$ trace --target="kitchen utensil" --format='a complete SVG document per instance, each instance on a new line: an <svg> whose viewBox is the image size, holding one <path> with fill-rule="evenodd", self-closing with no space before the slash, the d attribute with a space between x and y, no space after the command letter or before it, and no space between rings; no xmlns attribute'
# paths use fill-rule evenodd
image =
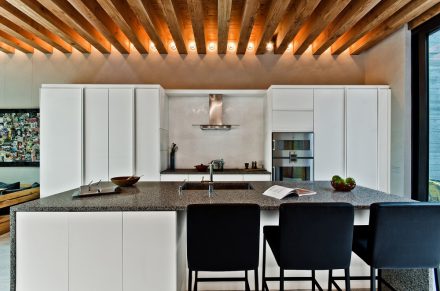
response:
<svg viewBox="0 0 440 291"><path fill-rule="evenodd" d="M111 178L112 183L122 187L126 187L131 186L138 182L138 181L140 178L140 176L118 176L120 177L115 177Z"/></svg>

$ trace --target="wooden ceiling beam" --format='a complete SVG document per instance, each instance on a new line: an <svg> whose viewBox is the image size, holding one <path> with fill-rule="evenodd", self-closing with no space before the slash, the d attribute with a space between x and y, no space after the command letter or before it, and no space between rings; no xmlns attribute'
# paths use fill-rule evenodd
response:
<svg viewBox="0 0 440 291"><path fill-rule="evenodd" d="M58 18L51 12L46 8L38 2L34 0L7 0L17 8L23 12L48 29L57 34L67 41L79 51L85 53L91 53L91 47L90 43L86 40L74 30Z"/></svg>
<svg viewBox="0 0 440 291"><path fill-rule="evenodd" d="M10 46L11 46L27 54L30 53L34 53L34 49L33 47L18 39L5 32L0 30L0 41L5 43Z"/></svg>
<svg viewBox="0 0 440 291"><path fill-rule="evenodd" d="M350 29L363 17L373 8L381 1L379 0L364 0L360 1L352 1L334 21L328 26L325 29L315 40L312 45L312 50L313 54L318 55L322 54L325 51L341 36Z"/></svg>
<svg viewBox="0 0 440 291"><path fill-rule="evenodd" d="M437 4L411 21L409 22L408 27L410 30L414 29L434 17L440 14L440 4Z"/></svg>
<svg viewBox="0 0 440 291"><path fill-rule="evenodd" d="M168 52L166 46L166 42L164 42L164 36L160 34L160 30L156 28L153 22L152 17L144 4L142 0L127 0L127 1L131 8L133 12L137 17L149 36L151 40L154 44L157 50L161 54L167 54Z"/></svg>
<svg viewBox="0 0 440 291"><path fill-rule="evenodd" d="M274 49L275 54L283 54L298 32L302 26L305 22L310 16L319 4L321 0L299 0L293 2L292 6L278 27L277 31L275 50Z"/></svg>
<svg viewBox="0 0 440 291"><path fill-rule="evenodd" d="M172 0L160 0L160 6L164 15L166 22L175 44L177 49L180 54L187 54L187 50L186 41L183 36L183 26L181 21L178 17Z"/></svg>
<svg viewBox="0 0 440 291"><path fill-rule="evenodd" d="M274 0L270 5L269 9L259 41L257 45L256 54L264 54L266 51L266 46L268 42L272 39L275 32L279 24L282 20L291 2L290 0Z"/></svg>
<svg viewBox="0 0 440 291"><path fill-rule="evenodd" d="M258 11L260 7L260 0L245 0L242 17L240 29L239 39L236 52L238 54L245 54L254 24Z"/></svg>
<svg viewBox="0 0 440 291"><path fill-rule="evenodd" d="M144 54L149 52L149 38L147 34L142 25L128 5L126 1L122 0L98 0L98 2L101 6L107 13L118 25L134 46L140 54Z"/></svg>
<svg viewBox="0 0 440 291"><path fill-rule="evenodd" d="M359 40L350 47L350 54L354 55L359 54L367 50L381 41L402 27L403 25L417 17L432 7L440 2L440 0L413 0L393 15L378 27L369 32Z"/></svg>
<svg viewBox="0 0 440 291"><path fill-rule="evenodd" d="M53 47L47 43L42 40L32 33L22 28L18 25L0 15L0 29L8 33L44 53L49 54L53 53Z"/></svg>
<svg viewBox="0 0 440 291"><path fill-rule="evenodd" d="M293 48L294 54L300 55L303 54L325 27L331 23L341 12L345 7L349 4L350 0L340 0L336 1L332 0L323 0L318 6L307 21L305 23L296 36L295 35Z"/></svg>
<svg viewBox="0 0 440 291"><path fill-rule="evenodd" d="M410 2L412 0L384 0L377 5L368 13L356 24L348 31L341 36L336 41L331 47L332 54L336 55L340 54L350 47L354 43L365 35L369 31L373 29L390 17L400 9Z"/></svg>
<svg viewBox="0 0 440 291"><path fill-rule="evenodd" d="M15 53L15 48L6 44L7 43L0 42L0 51L1 51L7 54L11 54Z"/></svg>
<svg viewBox="0 0 440 291"><path fill-rule="evenodd" d="M72 46L60 37L53 33L37 22L9 3L4 0L0 0L0 12L5 18L31 32L49 44L53 47L64 53L72 53Z"/></svg>
<svg viewBox="0 0 440 291"><path fill-rule="evenodd" d="M111 52L111 45L109 41L85 18L66 0L38 0L41 4L54 14L59 19L71 27L99 51L104 54L107 54Z"/></svg>
<svg viewBox="0 0 440 291"><path fill-rule="evenodd" d="M229 29L231 14L232 4L232 0L218 0L218 41L217 50L219 54L226 54L227 50L227 46L229 34Z"/></svg>
<svg viewBox="0 0 440 291"><path fill-rule="evenodd" d="M121 54L126 54L130 52L130 42L126 35L122 31L119 27L105 11L99 4L96 0L68 0L86 19L102 33Z"/></svg>
<svg viewBox="0 0 440 291"><path fill-rule="evenodd" d="M192 27L193 32L198 54L206 54L206 42L204 24L204 17L203 4L202 0L187 0L188 10L190 15ZM231 0L219 0L218 3L219 7L218 16L219 21L218 40L219 40L218 49L220 54L220 40L221 36L220 29L220 14L224 12L219 10L221 9L220 3L226 2L231 2ZM228 23L229 25L229 18Z"/></svg>

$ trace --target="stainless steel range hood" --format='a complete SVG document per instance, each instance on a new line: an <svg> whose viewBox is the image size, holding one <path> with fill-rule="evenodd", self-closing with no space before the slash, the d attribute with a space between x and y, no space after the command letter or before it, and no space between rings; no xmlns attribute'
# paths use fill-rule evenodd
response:
<svg viewBox="0 0 440 291"><path fill-rule="evenodd" d="M209 94L209 124L203 124L199 126L203 130L230 130L234 125L223 124L223 95L221 94Z"/></svg>

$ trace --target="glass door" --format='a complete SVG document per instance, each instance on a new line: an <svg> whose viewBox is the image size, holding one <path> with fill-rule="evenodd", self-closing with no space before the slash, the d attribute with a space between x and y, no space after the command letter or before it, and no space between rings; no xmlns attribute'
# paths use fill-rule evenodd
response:
<svg viewBox="0 0 440 291"><path fill-rule="evenodd" d="M428 106L429 114L428 112L429 126L429 156L428 161L429 166L428 197L428 201L440 201L440 29L428 35Z"/></svg>

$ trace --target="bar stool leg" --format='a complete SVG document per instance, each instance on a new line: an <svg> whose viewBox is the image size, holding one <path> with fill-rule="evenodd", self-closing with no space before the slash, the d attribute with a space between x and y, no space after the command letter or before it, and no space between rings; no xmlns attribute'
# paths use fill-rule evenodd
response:
<svg viewBox="0 0 440 291"><path fill-rule="evenodd" d="M249 271L245 270L245 289L246 291L250 291L250 287L248 281L248 272Z"/></svg>
<svg viewBox="0 0 440 291"><path fill-rule="evenodd" d="M370 269L370 290L372 291L376 291L376 277L375 270L372 266Z"/></svg>
<svg viewBox="0 0 440 291"><path fill-rule="evenodd" d="M312 291L313 291L317 290L315 288L315 270L312 270Z"/></svg>
<svg viewBox="0 0 440 291"><path fill-rule="evenodd" d="M350 281L350 272L349 268L346 268L345 271L345 281L346 291L350 291L351 290Z"/></svg>
<svg viewBox="0 0 440 291"><path fill-rule="evenodd" d="M197 291L198 289L198 271L195 271L195 282L194 291Z"/></svg>
<svg viewBox="0 0 440 291"><path fill-rule="evenodd" d="M265 236L263 233L263 260L262 265L263 263L262 270L262 289L263 291L267 289L266 287L266 283L265 279L266 279L265 273L266 257L266 243Z"/></svg>
<svg viewBox="0 0 440 291"><path fill-rule="evenodd" d="M258 269L256 269L254 270L255 284L255 291L258 291L259 290L258 277Z"/></svg>
<svg viewBox="0 0 440 291"><path fill-rule="evenodd" d="M438 268L434 268L434 277L435 281L436 291L440 291L439 280L440 282L439 273L439 268L437 267Z"/></svg>
<svg viewBox="0 0 440 291"><path fill-rule="evenodd" d="M332 271L330 268L329 272L328 281L328 289L329 291L332 290Z"/></svg>
<svg viewBox="0 0 440 291"><path fill-rule="evenodd" d="M382 291L382 270L380 269L378 269L378 273L377 280L378 278L377 282L378 286L378 291Z"/></svg>
<svg viewBox="0 0 440 291"><path fill-rule="evenodd" d="M281 267L280 270L280 291L284 291L284 271Z"/></svg>
<svg viewBox="0 0 440 291"><path fill-rule="evenodd" d="M192 291L192 270L189 270L188 285L188 291Z"/></svg>

